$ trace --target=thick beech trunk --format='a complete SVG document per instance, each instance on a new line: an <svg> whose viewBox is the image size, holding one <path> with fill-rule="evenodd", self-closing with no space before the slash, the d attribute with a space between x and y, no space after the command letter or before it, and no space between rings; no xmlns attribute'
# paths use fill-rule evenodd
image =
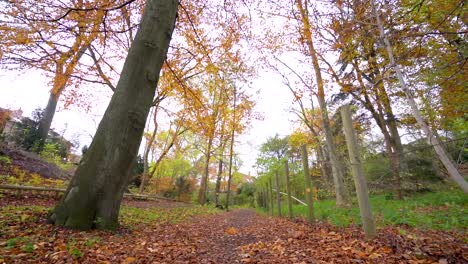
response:
<svg viewBox="0 0 468 264"><path fill-rule="evenodd" d="M178 0L148 0L145 9L139 29L128 53L118 85L90 146L68 187L64 197L49 216L49 221L56 225L85 230L90 228L111 229L118 227L118 216L122 197L128 182L129 176L136 158L145 124L153 99L161 68L166 57L169 44L175 24L178 4Z"/></svg>

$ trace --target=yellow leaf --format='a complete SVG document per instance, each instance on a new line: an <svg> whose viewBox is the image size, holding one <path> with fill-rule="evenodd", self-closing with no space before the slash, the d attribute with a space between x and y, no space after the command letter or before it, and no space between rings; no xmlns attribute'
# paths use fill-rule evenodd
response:
<svg viewBox="0 0 468 264"><path fill-rule="evenodd" d="M136 261L136 258L132 257L128 257L121 263L124 264L128 264L132 263Z"/></svg>

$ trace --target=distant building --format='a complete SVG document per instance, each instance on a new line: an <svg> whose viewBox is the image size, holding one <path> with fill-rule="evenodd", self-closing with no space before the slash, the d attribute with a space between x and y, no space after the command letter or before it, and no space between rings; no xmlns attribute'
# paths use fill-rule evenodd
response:
<svg viewBox="0 0 468 264"><path fill-rule="evenodd" d="M22 141L27 135L26 130L37 127L38 122L31 119L23 116L23 112L22 109L14 110L6 109L0 107L0 140L4 142L8 145L14 147L22 147L17 143ZM71 152L71 148L75 145L63 137L63 136L51 129L50 128L48 135L47 142L51 142L59 144L63 150L62 153L63 157L68 159L66 156Z"/></svg>
<svg viewBox="0 0 468 264"><path fill-rule="evenodd" d="M22 121L23 115L22 117L23 112L21 108L17 110L13 110L2 108L0 106L0 136L5 140L6 140L9 145L12 143L7 141L9 137L7 136L14 133L16 129L16 124Z"/></svg>

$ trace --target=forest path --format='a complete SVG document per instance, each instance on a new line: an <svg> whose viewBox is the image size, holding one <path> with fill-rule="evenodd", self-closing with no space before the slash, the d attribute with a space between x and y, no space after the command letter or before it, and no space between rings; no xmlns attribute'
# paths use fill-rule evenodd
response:
<svg viewBox="0 0 468 264"><path fill-rule="evenodd" d="M415 230L413 234L402 235L398 228L390 228L379 229L378 238L366 241L359 227L340 228L323 223L318 223L311 225L302 220L294 220L257 214L253 209L237 209L232 211L207 216L195 217L191 221L163 229L163 233L150 237L158 237L173 246L174 252L170 251L165 253L159 251L156 259L146 254L146 259L152 261L143 263L293 263L297 264L314 263L467 263L466 253L468 248L460 237L456 238L451 234L426 230L422 232ZM163 246L164 249L172 248ZM159 241L158 246L163 245Z"/></svg>
<svg viewBox="0 0 468 264"><path fill-rule="evenodd" d="M96 263L106 264L155 263L217 263L293 263L297 264L314 263L442 263L468 263L468 248L466 232L447 232L399 227L386 227L378 230L378 236L372 240L365 240L360 227L356 226L341 228L320 222L311 225L300 219L291 220L283 218L257 214L254 209L236 209L229 212L219 211L213 214L206 214L190 217L198 207L188 208L178 208L165 204L163 208L151 208L155 203L133 202L125 202L127 206L139 206L140 210L126 208L124 225L115 232L92 230L85 232L57 227L46 223L47 210L57 202L52 199L47 200L31 197L20 199L14 197L0 196L0 263L53 263L62 264L75 263L79 264ZM137 214L146 214L159 217L155 218L146 218ZM174 223L178 218L182 222Z"/></svg>
<svg viewBox="0 0 468 264"><path fill-rule="evenodd" d="M194 235L197 241L198 253L198 258L201 263L239 263L247 261L247 255L240 252L240 247L255 243L261 241L265 242L274 240L276 237L271 231L269 227L275 224L274 219L258 215L251 209L238 209L229 212L209 217L196 218L190 225L190 229L197 230Z"/></svg>

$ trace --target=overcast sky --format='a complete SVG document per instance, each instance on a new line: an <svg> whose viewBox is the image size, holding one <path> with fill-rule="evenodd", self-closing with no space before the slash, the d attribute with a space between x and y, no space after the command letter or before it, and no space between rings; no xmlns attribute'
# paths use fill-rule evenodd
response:
<svg viewBox="0 0 468 264"><path fill-rule="evenodd" d="M292 97L288 89L281 84L281 80L276 74L263 72L252 84L252 89L259 90L259 94L254 96L257 102L255 110L263 115L264 119L253 121L250 129L240 137L236 152L240 153L243 164L240 172L254 174L256 170L252 168L255 162L259 145L274 134L287 135L293 130L291 121L293 117L289 112L292 102ZM14 109L22 108L24 116L30 116L32 111L39 107L45 108L49 94L48 80L38 71L32 70L22 74L18 72L3 72L0 76L0 107ZM59 133L63 133L66 139L78 138L80 142L80 148L85 145L89 145L99 122L107 106L111 95L106 88L98 85L93 87L86 87L88 93L92 99L92 108L88 113L78 107L72 107L68 109L62 109L57 112L52 123L52 128Z"/></svg>

